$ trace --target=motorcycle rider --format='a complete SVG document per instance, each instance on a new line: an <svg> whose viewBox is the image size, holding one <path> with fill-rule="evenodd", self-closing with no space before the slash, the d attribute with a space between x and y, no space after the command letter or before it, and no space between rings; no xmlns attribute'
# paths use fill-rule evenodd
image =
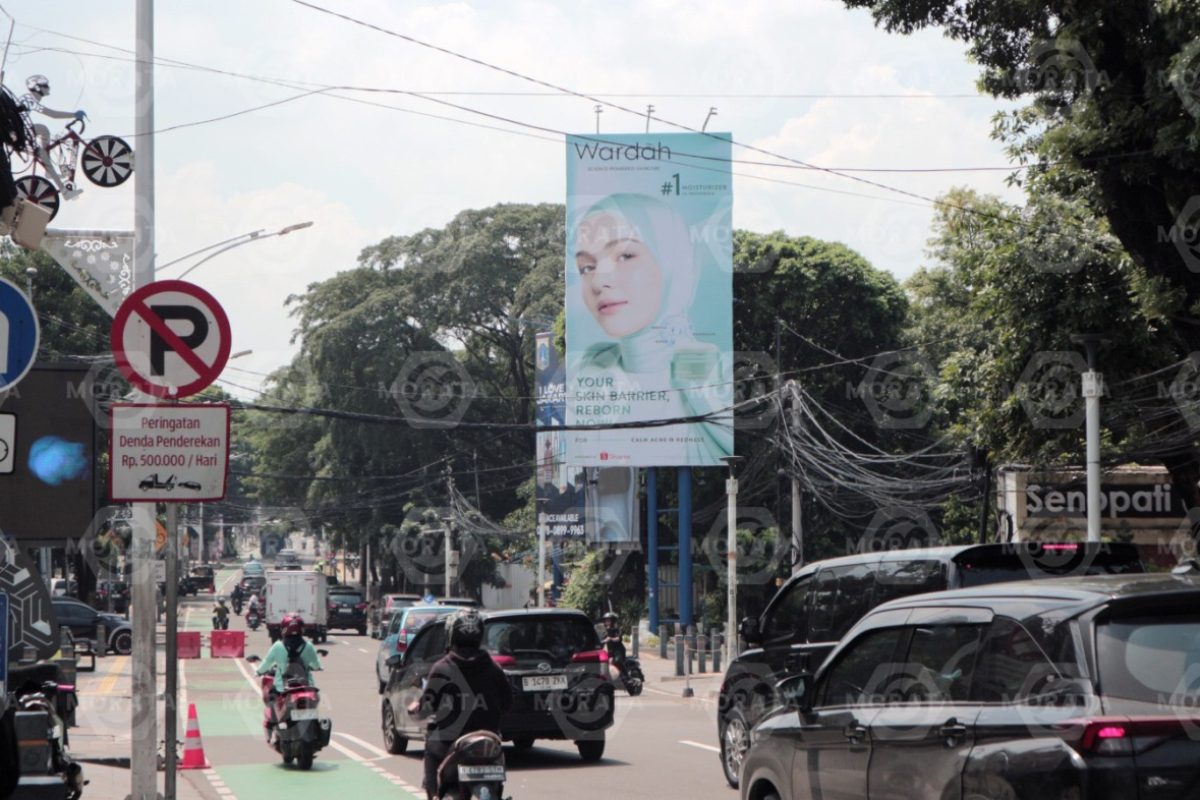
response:
<svg viewBox="0 0 1200 800"><path fill-rule="evenodd" d="M227 629L230 610L226 604L225 597L221 596L213 610L213 621L214 629Z"/></svg>
<svg viewBox="0 0 1200 800"><path fill-rule="evenodd" d="M247 613L253 612L257 613L261 613L260 606L260 602L257 593L252 593L249 599L247 609Z"/></svg>
<svg viewBox="0 0 1200 800"><path fill-rule="evenodd" d="M236 614L239 613L243 602L245 598L245 593L240 583L236 585L231 594L231 600Z"/></svg>
<svg viewBox="0 0 1200 800"><path fill-rule="evenodd" d="M602 643L610 655L610 661L619 671L623 671L624 665L625 648L621 633L618 615L611 611L603 615L602 620L604 627L604 636Z"/></svg>
<svg viewBox="0 0 1200 800"><path fill-rule="evenodd" d="M422 696L408 707L409 713L419 718L428 718L424 755L424 785L428 800L436 800L438 789L438 769L454 742L464 734L484 730L499 734L499 719L512 703L512 692L507 676L486 651L480 648L483 632L482 620L477 609L469 608L453 613L446 622L449 651L430 669Z"/></svg>
<svg viewBox="0 0 1200 800"><path fill-rule="evenodd" d="M284 624L282 637L271 646L263 660L256 670L256 674L261 676L273 671L274 675L273 687L266 700L270 710L268 738L276 723L275 712L275 698L283 692L288 678L299 678L304 680L307 685L316 687L312 677L313 672L322 670L320 659L314 646L303 637L304 621L300 616L289 616Z"/></svg>

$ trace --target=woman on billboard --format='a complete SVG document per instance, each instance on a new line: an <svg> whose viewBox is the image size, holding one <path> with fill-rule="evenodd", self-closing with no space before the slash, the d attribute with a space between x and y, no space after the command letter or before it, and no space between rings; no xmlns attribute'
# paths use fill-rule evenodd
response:
<svg viewBox="0 0 1200 800"><path fill-rule="evenodd" d="M640 440L656 453L660 464L715 464L733 452L732 391L724 368L727 357L715 343L701 341L694 333L693 317L703 324L703 309L693 308L702 269L699 259L706 250L696 248L687 223L670 205L653 196L620 192L603 198L588 208L572 225L568 253L573 253L582 302L602 334L592 342L571 342L579 363L572 372L576 384L567 388L568 398L594 423L660 420L724 413L730 416L710 422L648 428L637 431Z"/></svg>

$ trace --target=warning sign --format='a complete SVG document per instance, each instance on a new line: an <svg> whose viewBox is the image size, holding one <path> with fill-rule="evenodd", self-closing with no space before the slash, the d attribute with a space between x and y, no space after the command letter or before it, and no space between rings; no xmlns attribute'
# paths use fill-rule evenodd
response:
<svg viewBox="0 0 1200 800"><path fill-rule="evenodd" d="M230 408L223 404L170 405L135 404L114 404L111 411L112 423L110 443L110 494L113 502L173 501L178 502L212 501L224 499L228 468Z"/></svg>

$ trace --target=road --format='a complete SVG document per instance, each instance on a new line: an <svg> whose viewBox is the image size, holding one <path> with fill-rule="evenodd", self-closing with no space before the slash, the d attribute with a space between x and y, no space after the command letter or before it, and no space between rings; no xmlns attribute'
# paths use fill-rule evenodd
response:
<svg viewBox="0 0 1200 800"><path fill-rule="evenodd" d="M252 665L240 660L206 658L181 662L182 709L196 703L205 752L213 769L180 773L183 780L209 800L244 800L272 796L296 800L365 797L387 790L390 796L423 796L421 751L415 745L402 757L385 753L380 732L381 700L372 678L377 641L348 631L332 633L318 678L324 711L333 719L332 745L320 753L310 773L286 766L265 743L261 726L262 705ZM505 794L514 798L605 797L658 799L676 797L734 799L737 794L725 785L712 746L714 725L711 704L699 699L686 700L651 686L640 698L630 698L618 689L616 717L602 762L584 765L570 742L540 742L532 750L519 754L506 747L509 776ZM184 629L210 629L211 598L203 596L184 601ZM270 643L264 629L247 633L247 654L264 655ZM218 586L234 577L232 569L218 574ZM234 619L231 629L241 629L242 619Z"/></svg>

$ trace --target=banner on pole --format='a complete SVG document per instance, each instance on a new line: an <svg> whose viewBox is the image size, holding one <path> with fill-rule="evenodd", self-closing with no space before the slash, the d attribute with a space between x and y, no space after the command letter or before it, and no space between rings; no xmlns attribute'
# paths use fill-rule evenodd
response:
<svg viewBox="0 0 1200 800"><path fill-rule="evenodd" d="M51 229L44 235L41 248L70 274L77 284L111 316L115 315L122 302L135 289L133 267L134 234L130 231L73 231Z"/></svg>

